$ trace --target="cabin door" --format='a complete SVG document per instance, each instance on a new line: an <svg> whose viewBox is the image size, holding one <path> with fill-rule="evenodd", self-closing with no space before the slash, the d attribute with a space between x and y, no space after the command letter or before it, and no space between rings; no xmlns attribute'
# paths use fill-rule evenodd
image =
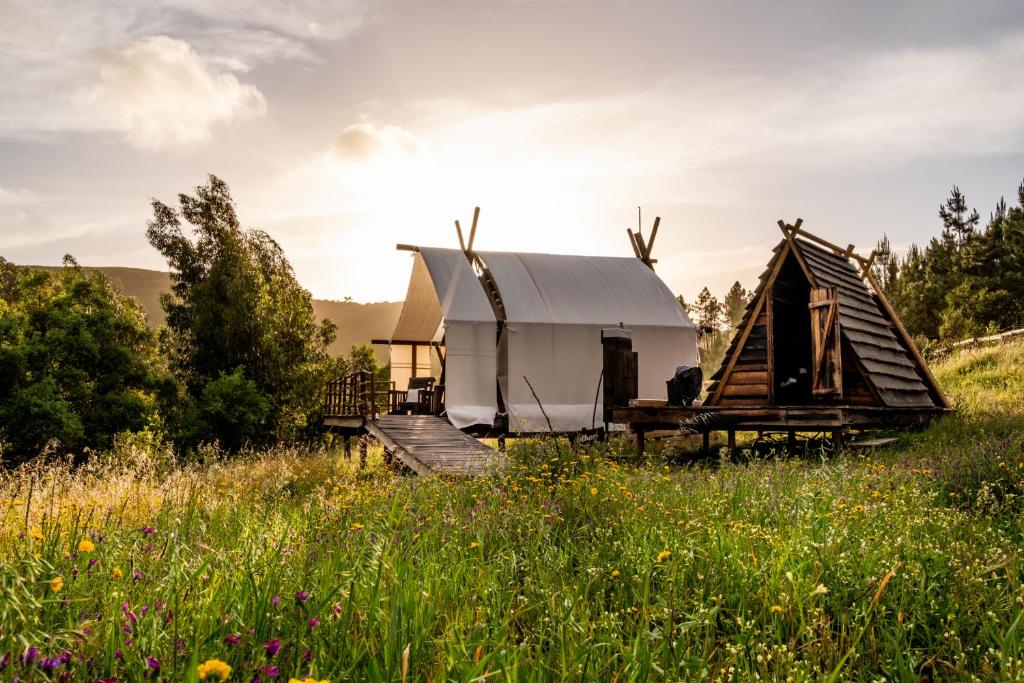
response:
<svg viewBox="0 0 1024 683"><path fill-rule="evenodd" d="M842 375L840 337L838 312L839 302L838 289L833 287L811 288L809 305L812 341L812 391L815 396L840 396L842 392Z"/></svg>

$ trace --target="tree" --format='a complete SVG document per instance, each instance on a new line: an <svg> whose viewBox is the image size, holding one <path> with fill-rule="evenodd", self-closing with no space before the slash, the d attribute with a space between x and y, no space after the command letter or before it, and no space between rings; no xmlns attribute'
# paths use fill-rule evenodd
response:
<svg viewBox="0 0 1024 683"><path fill-rule="evenodd" d="M745 290L737 280L727 292L723 300L722 306L724 319L729 329L734 330L739 326L751 297L751 293Z"/></svg>
<svg viewBox="0 0 1024 683"><path fill-rule="evenodd" d="M196 188L194 197L180 193L178 210L154 199L153 216L146 229L149 242L166 258L171 269L171 294L161 297L168 324L161 341L176 375L181 379L197 411L221 415L220 408L207 406L207 402L244 394L252 414L261 418L259 426L246 429L244 436L254 443L298 437L312 428L319 412L320 387L333 365L326 348L334 340L335 328L331 321L316 322L309 293L299 285L281 247L263 231L242 229L227 183L211 174L207 184ZM221 440L236 447L239 434L229 433L226 420L197 418L189 436L192 441ZM182 219L191 226L192 239L183 232Z"/></svg>
<svg viewBox="0 0 1024 683"><path fill-rule="evenodd" d="M916 336L952 341L1024 324L1024 182L1018 188L1018 207L1008 207L1004 199L999 200L984 230L978 231L979 216L976 210L968 211L965 196L955 187L939 212L943 227L940 236L932 239L922 250L913 244L906 257L887 267L888 275L883 286L908 329Z"/></svg>
<svg viewBox="0 0 1024 683"><path fill-rule="evenodd" d="M944 240L952 240L958 252L970 236L973 235L980 218L977 210L968 211L967 207L966 198L960 191L958 187L954 185L950 195L944 205L940 205L939 214L944 226L942 234Z"/></svg>
<svg viewBox="0 0 1024 683"><path fill-rule="evenodd" d="M159 426L161 409L173 404L177 389L159 354L156 340L137 301L123 296L100 272L87 273L68 255L60 272L16 268L0 258L0 388L0 418L9 461L19 462L36 454L53 438L71 452L109 447L116 432Z"/></svg>
<svg viewBox="0 0 1024 683"><path fill-rule="evenodd" d="M689 315L694 314L694 307L687 303L683 295L681 294L677 296L677 300L685 312Z"/></svg>
<svg viewBox="0 0 1024 683"><path fill-rule="evenodd" d="M890 294L899 276L899 261L897 255L893 253L890 242L886 234L883 234L882 238L877 242L875 250L876 254L871 270L884 293Z"/></svg>
<svg viewBox="0 0 1024 683"><path fill-rule="evenodd" d="M701 327L713 330L718 330L723 322L723 307L716 297L713 296L707 287L704 287L698 295L694 308L697 318L697 322Z"/></svg>

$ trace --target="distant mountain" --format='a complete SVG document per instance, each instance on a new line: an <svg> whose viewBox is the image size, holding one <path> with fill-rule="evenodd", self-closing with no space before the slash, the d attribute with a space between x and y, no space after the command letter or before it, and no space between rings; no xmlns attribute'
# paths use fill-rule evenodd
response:
<svg viewBox="0 0 1024 683"><path fill-rule="evenodd" d="M365 304L328 300L313 299L314 314L320 319L330 319L337 325L337 339L328 349L334 355L347 354L353 345L366 343L375 338L389 338L397 322L403 302L382 302ZM97 270L103 273L125 293L136 298L140 303L152 325L157 328L165 323L165 316L159 301L159 294L170 290L170 275L166 272L126 267L86 267L87 270ZM386 359L386 350L378 349L382 361Z"/></svg>

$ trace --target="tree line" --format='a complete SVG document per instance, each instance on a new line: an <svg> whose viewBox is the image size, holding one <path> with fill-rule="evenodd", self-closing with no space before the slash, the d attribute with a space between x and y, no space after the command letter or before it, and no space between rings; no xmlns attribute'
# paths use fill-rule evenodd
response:
<svg viewBox="0 0 1024 683"><path fill-rule="evenodd" d="M886 235L878 243L874 272L880 284L907 328L925 347L1024 326L1024 181L1017 187L1017 205L1010 208L1002 197L996 205L983 227L977 209L969 209L966 196L954 185L948 199L939 207L940 232L922 247L913 243L904 255L894 252Z"/></svg>
<svg viewBox="0 0 1024 683"><path fill-rule="evenodd" d="M146 232L149 243L163 255L171 270L171 291L160 298L167 324L153 332L138 302L120 292L101 272L84 270L68 255L59 271L17 267L0 257L0 457L5 465L17 464L50 448L85 455L110 446L117 432L151 430L173 441L181 453L194 452L199 445L214 443L225 450L305 439L317 434L324 381L353 367L377 370L372 347L355 347L348 358L333 358L326 350L335 337L334 323L315 319L310 293L300 286L280 246L264 231L242 228L227 183L213 175L191 195L179 194L177 207L154 200Z"/></svg>

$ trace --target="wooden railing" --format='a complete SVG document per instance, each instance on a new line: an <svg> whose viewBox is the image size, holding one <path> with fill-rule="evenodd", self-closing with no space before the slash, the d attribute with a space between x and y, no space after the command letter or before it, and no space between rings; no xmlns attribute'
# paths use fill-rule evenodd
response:
<svg viewBox="0 0 1024 683"><path fill-rule="evenodd" d="M358 416L374 418L395 411L397 407L397 396L403 393L394 391L394 383L388 380L375 378L370 371L358 371L330 381L325 385L323 415L328 416Z"/></svg>

